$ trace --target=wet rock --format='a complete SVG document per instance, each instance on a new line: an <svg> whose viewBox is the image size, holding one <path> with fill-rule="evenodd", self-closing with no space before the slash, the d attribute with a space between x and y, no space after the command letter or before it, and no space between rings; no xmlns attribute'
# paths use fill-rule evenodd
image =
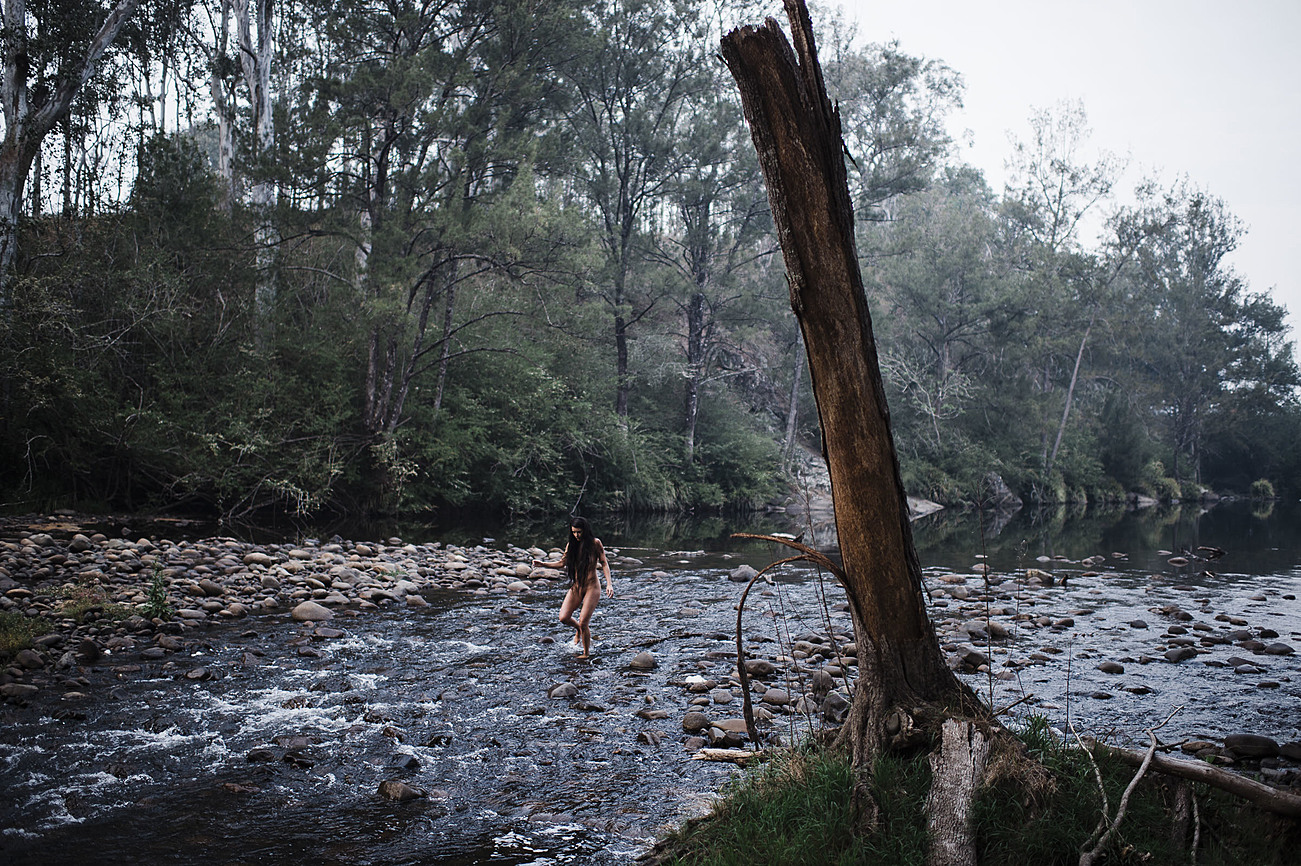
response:
<svg viewBox="0 0 1301 866"><path fill-rule="evenodd" d="M17 653L14 659L15 664L21 668L29 670L37 670L43 668L46 663L45 657L40 653L30 648L26 648Z"/></svg>
<svg viewBox="0 0 1301 866"><path fill-rule="evenodd" d="M669 712L663 709L647 707L640 710L634 715L647 721L663 720L669 718Z"/></svg>
<svg viewBox="0 0 1301 866"><path fill-rule="evenodd" d="M1301 742L1296 741L1292 741L1287 743L1282 744L1279 749L1280 756L1292 761L1301 763Z"/></svg>
<svg viewBox="0 0 1301 866"><path fill-rule="evenodd" d="M785 690L778 688L770 688L764 694L762 700L766 703L772 704L776 706L787 706L790 702L790 696Z"/></svg>
<svg viewBox="0 0 1301 866"><path fill-rule="evenodd" d="M419 760L415 755L404 753L400 753L393 756L390 762L390 766L397 769L410 770L417 770L422 766Z"/></svg>
<svg viewBox="0 0 1301 866"><path fill-rule="evenodd" d="M769 661L765 659L747 659L745 662L746 671L749 675L761 678L765 678L770 676L776 671L776 667Z"/></svg>
<svg viewBox="0 0 1301 866"><path fill-rule="evenodd" d="M426 796L426 792L418 788L413 787L399 780L386 780L381 782L378 791L379 796L385 799L401 802L422 798Z"/></svg>
<svg viewBox="0 0 1301 866"><path fill-rule="evenodd" d="M206 597L220 597L224 595L226 591L222 585L208 578L200 580L198 586Z"/></svg>
<svg viewBox="0 0 1301 866"><path fill-rule="evenodd" d="M39 687L34 685L22 683L11 682L0 685L0 694L4 697L20 701L25 700L34 696L39 692Z"/></svg>
<svg viewBox="0 0 1301 866"><path fill-rule="evenodd" d="M1146 629L1149 627L1146 621L1140 619L1136 619L1129 622L1128 624L1131 628L1138 629Z"/></svg>
<svg viewBox="0 0 1301 866"><path fill-rule="evenodd" d="M653 655L647 651L643 651L637 653L629 663L630 668L634 670L645 671L654 670L657 666L657 662Z"/></svg>
<svg viewBox="0 0 1301 866"><path fill-rule="evenodd" d="M1289 655L1295 652L1294 648L1287 644L1278 642L1265 646L1262 651L1264 654L1275 655Z"/></svg>
<svg viewBox="0 0 1301 866"><path fill-rule="evenodd" d="M833 723L838 723L842 722L850 706L849 700L837 690L829 693L823 703L822 709L824 719Z"/></svg>
<svg viewBox="0 0 1301 866"><path fill-rule="evenodd" d="M1166 652L1164 656L1168 661L1178 663L1196 657L1197 651L1191 647L1184 646L1171 649Z"/></svg>
<svg viewBox="0 0 1301 866"><path fill-rule="evenodd" d="M651 730L638 732L637 741L640 743L653 746L659 746L662 742L663 736L660 732Z"/></svg>
<svg viewBox="0 0 1301 866"><path fill-rule="evenodd" d="M696 712L689 712L684 715L682 725L684 732L691 734L696 734L706 729L709 725L709 719L704 713Z"/></svg>
<svg viewBox="0 0 1301 866"><path fill-rule="evenodd" d="M1096 666L1096 669L1102 672L1110 674L1123 674L1125 670L1123 665L1117 662L1111 661L1104 661Z"/></svg>
<svg viewBox="0 0 1301 866"><path fill-rule="evenodd" d="M309 600L305 600L297 605L290 614L295 621L308 622L318 622L330 620L334 616L333 612L321 605Z"/></svg>
<svg viewBox="0 0 1301 866"><path fill-rule="evenodd" d="M714 704L730 704L734 699L732 692L727 689L716 689L708 693Z"/></svg>
<svg viewBox="0 0 1301 866"><path fill-rule="evenodd" d="M573 682L565 682L552 686L547 693L550 698L556 699L571 698L578 694L578 688Z"/></svg>
<svg viewBox="0 0 1301 866"><path fill-rule="evenodd" d="M91 638L84 638L77 646L76 652L82 659L88 663L92 663L102 658L103 652L99 645Z"/></svg>
<svg viewBox="0 0 1301 866"><path fill-rule="evenodd" d="M693 675L686 678L685 682L686 690L693 693L702 694L716 688L718 684L716 680L703 677L699 675Z"/></svg>
<svg viewBox="0 0 1301 866"><path fill-rule="evenodd" d="M1249 734L1235 734L1224 737L1224 749L1236 758L1255 759L1277 757L1281 751L1277 742L1270 738L1262 736Z"/></svg>
<svg viewBox="0 0 1301 866"><path fill-rule="evenodd" d="M691 752L697 751L708 745L708 741L704 738L699 736L690 736L684 742L684 750Z"/></svg>
<svg viewBox="0 0 1301 866"><path fill-rule="evenodd" d="M751 566L747 564L742 564L729 573L729 580L735 582L749 582L757 575L757 571Z"/></svg>
<svg viewBox="0 0 1301 866"><path fill-rule="evenodd" d="M835 685L835 678L824 669L819 669L812 674L811 683L811 689L814 694L818 696L824 695L832 689Z"/></svg>
<svg viewBox="0 0 1301 866"><path fill-rule="evenodd" d="M1181 751L1187 754L1198 754L1209 751L1218 751L1218 747L1215 743L1204 740L1193 739L1183 743L1180 747Z"/></svg>
<svg viewBox="0 0 1301 866"><path fill-rule="evenodd" d="M245 760L251 763L271 763L276 760L274 752L270 749L264 748L255 748L246 753Z"/></svg>
<svg viewBox="0 0 1301 866"><path fill-rule="evenodd" d="M746 741L747 737L744 733L726 731L716 726L711 726L708 732L709 736L710 745L716 748L735 748L742 745Z"/></svg>

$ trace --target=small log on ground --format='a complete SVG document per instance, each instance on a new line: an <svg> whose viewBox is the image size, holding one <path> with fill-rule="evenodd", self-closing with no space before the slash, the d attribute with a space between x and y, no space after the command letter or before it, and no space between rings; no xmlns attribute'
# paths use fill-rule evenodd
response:
<svg viewBox="0 0 1301 866"><path fill-rule="evenodd" d="M970 812L974 796L983 779L989 748L988 741L972 722L949 718L942 724L940 748L930 756L932 783L926 806L930 841L927 860L928 866L976 866L977 862Z"/></svg>
<svg viewBox="0 0 1301 866"><path fill-rule="evenodd" d="M1204 762L1175 759L1158 753L1153 756L1150 767L1163 774L1208 784L1243 798L1264 810L1293 819L1301 819L1301 795L1279 789L1251 779L1237 773L1218 768ZM1098 752L1112 756L1131 766L1141 766L1146 753L1138 751L1109 746L1095 742L1091 746Z"/></svg>
<svg viewBox="0 0 1301 866"><path fill-rule="evenodd" d="M703 748L696 751L692 756L694 760L702 760L733 763L744 766L767 759L766 753L740 749Z"/></svg>

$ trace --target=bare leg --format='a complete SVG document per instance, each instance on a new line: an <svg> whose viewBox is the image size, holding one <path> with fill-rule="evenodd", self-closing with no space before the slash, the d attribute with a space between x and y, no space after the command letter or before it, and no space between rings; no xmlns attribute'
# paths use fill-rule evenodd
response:
<svg viewBox="0 0 1301 866"><path fill-rule="evenodd" d="M578 624L583 646L583 653L581 658L589 658L592 638L590 628L590 621L601 595L599 581L594 580L583 597L583 603Z"/></svg>
<svg viewBox="0 0 1301 866"><path fill-rule="evenodd" d="M573 642L576 646L580 642L581 630L579 622L573 618L573 614L580 602L580 597L578 587L571 587L567 592L562 605L559 616L560 623L575 629L575 636Z"/></svg>

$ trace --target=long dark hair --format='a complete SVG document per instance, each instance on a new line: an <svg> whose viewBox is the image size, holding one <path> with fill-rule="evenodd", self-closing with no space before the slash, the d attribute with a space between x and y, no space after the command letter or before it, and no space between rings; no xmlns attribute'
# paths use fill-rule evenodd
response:
<svg viewBox="0 0 1301 866"><path fill-rule="evenodd" d="M596 545L590 524L585 518L576 516L571 519L565 556L566 570L571 585L584 586L593 573L596 565ZM575 527L580 531L577 537L572 531Z"/></svg>

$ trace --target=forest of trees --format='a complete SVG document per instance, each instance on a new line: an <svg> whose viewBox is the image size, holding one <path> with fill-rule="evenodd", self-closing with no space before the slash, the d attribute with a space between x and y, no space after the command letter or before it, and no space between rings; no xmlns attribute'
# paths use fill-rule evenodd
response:
<svg viewBox="0 0 1301 866"><path fill-rule="evenodd" d="M819 446L818 427L761 176L730 77L716 54L721 33L771 11L746 0L384 0L117 0L5 0L0 156L0 495L7 507L184 508L244 517L263 510L407 514L457 507L519 513L546 508L707 509L756 507L780 494L793 460ZM908 492L947 503L977 500L991 471L1030 501L1116 502L1135 492L1166 499L1273 488L1301 494L1297 368L1282 309L1227 264L1244 231L1227 204L1186 178L1121 189L1118 162L1088 157L1084 108L1066 102L1035 114L1009 156L1010 181L998 191L961 158L944 130L962 98L961 71L866 39L826 8L814 11L829 88L841 109L861 261Z"/></svg>

